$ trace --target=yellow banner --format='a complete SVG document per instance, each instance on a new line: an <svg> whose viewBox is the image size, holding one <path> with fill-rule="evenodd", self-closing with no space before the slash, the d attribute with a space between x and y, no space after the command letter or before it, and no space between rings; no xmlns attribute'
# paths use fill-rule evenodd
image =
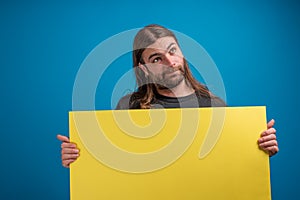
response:
<svg viewBox="0 0 300 200"><path fill-rule="evenodd" d="M194 200L203 199L207 200L214 199L262 200L271 199L270 184L269 159L267 154L258 148L257 141L262 131L266 129L266 114L265 107L228 107L224 108L169 109L131 110L91 111L78 111L69 113L70 133L70 140L76 143L80 151L80 157L71 165L70 174L71 200L89 199L118 200Z"/></svg>

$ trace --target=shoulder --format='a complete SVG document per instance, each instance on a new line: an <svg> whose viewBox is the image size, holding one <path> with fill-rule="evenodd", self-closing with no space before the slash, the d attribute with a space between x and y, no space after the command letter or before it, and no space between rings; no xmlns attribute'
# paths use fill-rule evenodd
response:
<svg viewBox="0 0 300 200"><path fill-rule="evenodd" d="M215 97L211 97L211 107L226 107L227 105L226 104L221 98L214 96Z"/></svg>
<svg viewBox="0 0 300 200"><path fill-rule="evenodd" d="M196 92L196 94L198 98L199 103L199 107L225 107L227 106L225 102L220 98L217 96L216 96L210 92L209 91L209 95L205 94L203 94Z"/></svg>
<svg viewBox="0 0 300 200"><path fill-rule="evenodd" d="M208 96L199 95L198 98L199 103L199 107L225 107L227 106L225 102L220 98L216 96L212 95L208 97Z"/></svg>
<svg viewBox="0 0 300 200"><path fill-rule="evenodd" d="M118 110L125 110L130 108L130 101L132 94L133 93L129 94L128 94L122 97L119 101L115 109Z"/></svg>

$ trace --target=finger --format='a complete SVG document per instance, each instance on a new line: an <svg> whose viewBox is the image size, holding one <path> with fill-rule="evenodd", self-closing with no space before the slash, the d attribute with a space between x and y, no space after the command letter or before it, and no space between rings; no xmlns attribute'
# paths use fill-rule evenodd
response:
<svg viewBox="0 0 300 200"><path fill-rule="evenodd" d="M264 149L266 149L270 147L277 146L278 146L278 144L276 140L272 140L270 141L269 141L259 144L260 147Z"/></svg>
<svg viewBox="0 0 300 200"><path fill-rule="evenodd" d="M276 120L272 119L267 123L267 127L268 129L273 127L275 123L275 121Z"/></svg>
<svg viewBox="0 0 300 200"><path fill-rule="evenodd" d="M261 137L274 134L275 136L276 132L276 129L274 128L270 128L261 133Z"/></svg>
<svg viewBox="0 0 300 200"><path fill-rule="evenodd" d="M69 160L64 160L62 163L63 166L67 168L69 168L71 163L72 163L77 159L67 159Z"/></svg>
<svg viewBox="0 0 300 200"><path fill-rule="evenodd" d="M61 141L62 142L70 142L69 138L65 136L58 134L57 137L57 139Z"/></svg>
<svg viewBox="0 0 300 200"><path fill-rule="evenodd" d="M269 134L271 135L266 135L261 137L261 138L258 139L258 142L259 144L262 143L272 140L276 140L276 138L277 138L275 134Z"/></svg>
<svg viewBox="0 0 300 200"><path fill-rule="evenodd" d="M62 150L64 148L76 148L77 147L75 143L70 143L72 142L69 143L63 142L61 145Z"/></svg>
<svg viewBox="0 0 300 200"><path fill-rule="evenodd" d="M63 148L61 152L63 154L78 154L79 152L79 150L75 148Z"/></svg>
<svg viewBox="0 0 300 200"><path fill-rule="evenodd" d="M272 156L279 152L279 150L278 146L274 146L266 148L266 150L269 154L269 156Z"/></svg>
<svg viewBox="0 0 300 200"><path fill-rule="evenodd" d="M260 138L259 138L258 142L261 143L266 142L272 140L276 140L276 138L277 138L275 134L271 134L269 135L263 136Z"/></svg>
<svg viewBox="0 0 300 200"><path fill-rule="evenodd" d="M62 154L62 160L65 161L63 160L73 159L77 159L79 156L79 154Z"/></svg>

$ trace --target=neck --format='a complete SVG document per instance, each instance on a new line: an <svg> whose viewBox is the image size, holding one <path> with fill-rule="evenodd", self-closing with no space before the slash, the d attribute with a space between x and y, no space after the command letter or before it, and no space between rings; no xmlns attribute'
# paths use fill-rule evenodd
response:
<svg viewBox="0 0 300 200"><path fill-rule="evenodd" d="M188 84L187 84L185 80L184 80L175 87L171 89L161 89L157 88L157 92L161 95L171 97L182 97L187 96L195 92L195 90Z"/></svg>

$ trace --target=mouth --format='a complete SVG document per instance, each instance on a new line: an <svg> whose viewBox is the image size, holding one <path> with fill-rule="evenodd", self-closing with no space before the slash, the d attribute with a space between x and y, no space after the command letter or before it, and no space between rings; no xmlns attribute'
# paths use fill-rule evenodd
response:
<svg viewBox="0 0 300 200"><path fill-rule="evenodd" d="M174 71L178 71L182 73L184 73L184 69L182 65L177 66L179 67L174 68Z"/></svg>
<svg viewBox="0 0 300 200"><path fill-rule="evenodd" d="M171 70L166 71L164 74L164 76L173 77L173 76L177 76L178 74L182 74L183 72L182 68L180 67L176 68L175 68Z"/></svg>
<svg viewBox="0 0 300 200"><path fill-rule="evenodd" d="M164 75L166 76L170 76L171 77L175 76L179 73L182 73L178 70L174 71L168 72Z"/></svg>

